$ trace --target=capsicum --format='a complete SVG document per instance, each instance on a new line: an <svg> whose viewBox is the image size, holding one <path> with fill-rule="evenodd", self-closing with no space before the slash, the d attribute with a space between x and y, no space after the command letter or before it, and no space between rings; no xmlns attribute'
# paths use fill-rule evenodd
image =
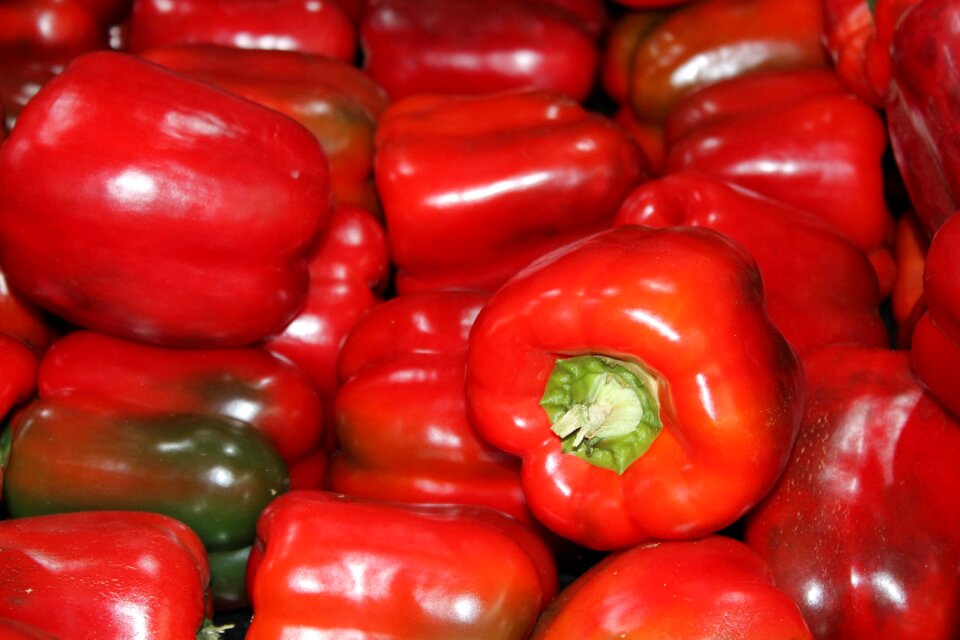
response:
<svg viewBox="0 0 960 640"><path fill-rule="evenodd" d="M266 508L258 523L258 540L251 558L250 575L254 614L247 640L276 640L293 637L387 637L399 640L429 640L433 638L496 638L506 640L527 638L539 614L556 590L556 570L547 547L526 527L508 516L484 508L442 505L406 506L348 498L331 493L299 491L281 496Z"/></svg>
<svg viewBox="0 0 960 640"><path fill-rule="evenodd" d="M142 638L146 640L193 639L206 640L218 637L209 620L212 613L207 595L209 572L203 546L191 530L175 519L153 513L103 511L8 519L0 522L0 573L5 577L0 586L0 617L28 625L59 638L98 640L105 638Z"/></svg>
<svg viewBox="0 0 960 640"><path fill-rule="evenodd" d="M392 257L398 269L395 286L402 293L434 288L474 288L491 290L535 258L560 245L608 226L622 199L644 175L644 162L638 146L623 129L601 115L589 112L570 98L544 91L527 91L471 96L419 95L396 101L382 114L376 135L375 180L382 199Z"/></svg>
<svg viewBox="0 0 960 640"><path fill-rule="evenodd" d="M466 394L474 425L490 443L522 457L522 485L532 512L549 528L572 541L596 549L616 549L655 539L695 538L721 529L745 514L770 489L786 463L801 417L804 389L798 358L766 313L760 276L753 258L739 245L711 228L658 228L624 225L567 245L530 265L495 292L479 314L470 334L467 358Z"/></svg>
<svg viewBox="0 0 960 640"><path fill-rule="evenodd" d="M115 335L180 346L225 346L252 343L287 323L304 301L308 282L306 255L312 240L327 221L329 202L328 167L321 145L305 128L275 111L129 55L115 52L96 52L79 56L31 100L0 152L0 253L8 280L26 298L76 324ZM110 135L101 135L108 122Z"/></svg>
<svg viewBox="0 0 960 640"><path fill-rule="evenodd" d="M910 639L955 638L960 632L960 548L960 513L956 508L960 495L960 422L925 392L912 375L907 352L835 345L804 358L809 396L795 451L779 483L747 519L745 539L770 565L780 588L797 601L816 638L857 638L880 637Z"/></svg>

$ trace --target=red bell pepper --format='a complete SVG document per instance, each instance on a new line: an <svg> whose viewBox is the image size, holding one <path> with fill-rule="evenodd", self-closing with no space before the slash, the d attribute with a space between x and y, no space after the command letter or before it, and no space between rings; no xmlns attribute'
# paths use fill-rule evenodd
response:
<svg viewBox="0 0 960 640"><path fill-rule="evenodd" d="M336 492L367 498L408 503L440 503L473 504L497 509L533 525L520 483L520 461L483 441L467 416L463 385L466 336L473 319L487 299L487 294L461 289L397 296L371 310L350 332L343 348L343 370L350 370L335 402L335 418L340 452L331 459L329 485Z"/></svg>
<svg viewBox="0 0 960 640"><path fill-rule="evenodd" d="M34 626L8 619L0 619L0 640L59 640L56 636L47 633Z"/></svg>
<svg viewBox="0 0 960 640"><path fill-rule="evenodd" d="M621 548L652 539L694 538L723 528L744 514L770 489L786 463L800 421L804 390L798 358L767 316L759 271L744 249L716 231L700 228L655 229L628 224L574 243L536 261L493 294L480 313L471 332L467 360L467 400L475 426L489 442L523 458L522 483L531 510L550 530L595 550Z"/></svg>
<svg viewBox="0 0 960 640"><path fill-rule="evenodd" d="M107 638L137 638L159 640L196 638L200 640L218 637L209 622L211 612L207 595L209 572L203 548L195 534L177 520L156 514L135 512L90 512L3 520L0 524L0 573L5 577L0 586L0 618L26 624L56 637L74 640L91 640Z"/></svg>
<svg viewBox="0 0 960 640"><path fill-rule="evenodd" d="M886 114L893 153L916 212L930 236L960 207L960 127L955 116L960 110L960 93L955 90L960 80L958 57L960 50L960 36L954 26L960 18L960 2L953 0L921 0L904 13L897 25L890 46L892 76Z"/></svg>
<svg viewBox="0 0 960 640"><path fill-rule="evenodd" d="M377 119L388 103L386 93L363 72L344 61L299 52L268 50L246 50L214 45L182 45L145 50L140 56L169 68L221 87L285 114L301 123L317 137L330 162L330 182L334 204L363 206L374 212L379 211L372 180L373 137Z"/></svg>
<svg viewBox="0 0 960 640"><path fill-rule="evenodd" d="M564 94L575 100L585 100L593 87L600 53L594 38L573 14L548 2L505 0L493 3L482 0L381 0L370 5L361 20L360 31L364 70L395 99L421 93L481 94L520 89L544 89Z"/></svg>
<svg viewBox="0 0 960 640"><path fill-rule="evenodd" d="M632 111L629 101L633 59L636 51L645 38L651 35L669 13L665 11L625 11L615 22L605 40L601 53L600 68L600 82L607 96L619 105L627 106Z"/></svg>
<svg viewBox="0 0 960 640"><path fill-rule="evenodd" d="M258 522L258 544L251 558L250 575L254 617L247 640L270 640L294 637L385 637L414 640L460 637L471 638L526 639L539 614L556 590L556 571L548 549L530 530L508 516L478 508L443 506L404 506L358 500L321 492L291 492L269 504Z"/></svg>
<svg viewBox="0 0 960 640"><path fill-rule="evenodd" d="M893 247L893 253L896 264L896 279L891 295L891 312L897 331L897 347L909 349L912 333L923 304L923 273L930 242L925 230L912 211L905 211L897 219Z"/></svg>
<svg viewBox="0 0 960 640"><path fill-rule="evenodd" d="M107 32L94 13L79 0L5 0L0 6L0 59L4 60L4 66L25 61L36 60L62 65L79 54L97 49L107 49Z"/></svg>
<svg viewBox="0 0 960 640"><path fill-rule="evenodd" d="M36 390L39 364L35 353L20 341L10 336L0 333L0 421L4 418L14 406L31 398Z"/></svg>
<svg viewBox="0 0 960 640"><path fill-rule="evenodd" d="M640 185L624 202L615 220L615 224L637 224L658 227L685 225L709 227L727 235L744 246L756 260L763 280L764 293L771 318L796 351L803 354L833 343L849 343L867 346L889 346L890 337L880 314L880 298L876 275L865 254L815 216L709 176L682 172Z"/></svg>
<svg viewBox="0 0 960 640"><path fill-rule="evenodd" d="M20 295L10 289L6 276L0 268L0 333L16 338L31 348L37 353L41 353L50 345L54 338L54 330L49 320L40 309L27 301Z"/></svg>
<svg viewBox="0 0 960 640"><path fill-rule="evenodd" d="M730 538L712 536L697 541L652 543L609 555L580 576L555 599L538 624L530 640L599 640L609 638L734 638L745 640L800 640L813 638L795 602L775 585L773 575L768 566L746 545Z"/></svg>
<svg viewBox="0 0 960 640"><path fill-rule="evenodd" d="M135 0L129 22L127 48L134 53L155 47L179 44L214 44L246 49L290 50L327 56L352 63L357 50L357 33L349 16L335 0Z"/></svg>
<svg viewBox="0 0 960 640"><path fill-rule="evenodd" d="M814 77L812 86L805 86L812 78L806 73L791 77L779 74L738 78L705 89L689 97L692 104L683 107L683 111L697 110L703 115L685 130L677 126L671 128L673 139L668 139L664 172L697 171L714 175L820 216L867 253L884 251L893 229L893 219L886 205L882 159L888 141L880 115L865 103L838 90L834 92ZM783 100L755 100L755 88L772 81L774 93L783 91Z"/></svg>
<svg viewBox="0 0 960 640"><path fill-rule="evenodd" d="M770 564L779 586L797 601L816 638L895 638L908 639L955 638L960 632L960 548L960 512L955 508L960 498L960 423L921 388L911 374L907 352L836 346L813 354L804 360L810 395L794 454L777 487L748 517L745 540Z"/></svg>
<svg viewBox="0 0 960 640"><path fill-rule="evenodd" d="M601 115L588 112L571 99L547 92L518 92L481 96L415 96L392 103L381 117L376 136L375 179L382 199L392 257L398 269L396 287L402 293L428 289L464 287L492 290L530 261L552 249L608 225L622 200L643 175L643 160L638 146L624 130Z"/></svg>
<svg viewBox="0 0 960 640"><path fill-rule="evenodd" d="M924 385L949 409L960 417L960 216L955 215L946 221L938 230L931 241L924 265L923 278L923 302L926 311L920 318L913 332L910 350L913 369Z"/></svg>
<svg viewBox="0 0 960 640"><path fill-rule="evenodd" d="M74 323L102 332L170 345L226 346L250 343L285 325L302 304L308 285L306 255L310 242L326 222L329 202L327 163L319 143L304 127L274 111L122 53L99 52L79 57L32 99L0 152L0 249L8 279L26 298ZM100 135L109 121L110 136Z"/></svg>

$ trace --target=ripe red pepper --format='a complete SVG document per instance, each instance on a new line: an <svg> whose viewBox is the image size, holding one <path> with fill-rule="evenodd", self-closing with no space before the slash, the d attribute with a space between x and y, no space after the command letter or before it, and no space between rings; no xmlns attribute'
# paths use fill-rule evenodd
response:
<svg viewBox="0 0 960 640"><path fill-rule="evenodd" d="M62 65L79 54L97 49L107 49L107 32L94 13L79 0L5 0L0 6L0 58L5 68L8 64L36 60Z"/></svg>
<svg viewBox="0 0 960 640"><path fill-rule="evenodd" d="M643 176L643 160L638 146L624 130L601 115L588 112L573 100L548 92L518 92L480 96L413 96L391 104L381 118L376 136L375 177L384 208L392 257L398 269L396 287L402 293L426 289L459 287L492 290L527 263L554 248L608 225L623 198Z"/></svg>
<svg viewBox="0 0 960 640"><path fill-rule="evenodd" d="M0 333L0 420L2 420L14 406L31 398L36 390L39 364L35 353L20 341L8 335Z"/></svg>
<svg viewBox="0 0 960 640"><path fill-rule="evenodd" d="M43 352L54 339L54 330L49 320L40 309L27 301L20 295L10 289L6 276L0 267L0 334L5 334L19 340L39 354Z"/></svg>
<svg viewBox="0 0 960 640"><path fill-rule="evenodd" d="M5 577L0 586L0 618L20 622L57 637L84 640L111 638L139 638L157 640L196 638L200 640L217 637L209 622L211 611L207 593L209 574L203 547L193 532L179 521L158 514L135 512L91 512L9 519L0 522L0 573ZM0 633L0 637L51 637L47 636L10 636Z"/></svg>
<svg viewBox="0 0 960 640"><path fill-rule="evenodd" d="M321 55L352 62L357 50L357 34L350 17L335 0L135 0L129 22L128 49L135 53L154 47L178 44L214 44L246 49L290 50Z"/></svg>
<svg viewBox="0 0 960 640"><path fill-rule="evenodd" d="M600 640L610 638L736 638L746 640L811 640L812 636L795 603L775 585L773 575L768 566L746 545L730 538L712 536L697 541L652 543L609 555L578 578L555 599L538 624L530 640Z"/></svg>
<svg viewBox="0 0 960 640"><path fill-rule="evenodd" d="M58 640L56 637L41 630L34 626L8 619L0 619L0 640Z"/></svg>
<svg viewBox="0 0 960 640"><path fill-rule="evenodd" d="M329 485L332 490L349 495L396 502L473 504L494 508L534 525L521 488L519 460L484 442L468 418L463 387L464 363L469 326L488 297L485 293L461 290L447 290L397 296L373 309L352 329L343 347L343 370L350 370L335 402L335 418L340 451L331 459Z"/></svg>
<svg viewBox="0 0 960 640"><path fill-rule="evenodd" d="M310 242L326 222L329 203L327 162L318 142L305 128L274 111L123 53L101 52L82 55L42 88L22 114L0 154L0 247L8 280L28 299L74 323L107 333L170 345L226 346L250 343L285 325L302 304L308 285L306 254ZM110 136L100 135L105 122L110 122Z"/></svg>
<svg viewBox="0 0 960 640"><path fill-rule="evenodd" d="M766 314L759 271L744 249L716 231L700 228L655 229L628 224L574 243L536 261L493 294L480 313L471 332L467 360L467 400L476 427L489 442L523 458L522 482L531 510L550 530L592 549L615 549L654 539L693 538L715 531L737 520L771 488L786 462L799 424L804 392L798 359Z"/></svg>
<svg viewBox="0 0 960 640"><path fill-rule="evenodd" d="M960 71L957 54L960 49L960 36L954 26L960 18L960 2L953 0L921 0L905 11L897 25L890 46L892 73L889 98L886 109L890 140L895 159L917 214L930 235L960 208L960 146L957 142L960 131L956 116L960 109L960 94L955 89L960 81Z"/></svg>
<svg viewBox="0 0 960 640"><path fill-rule="evenodd" d="M744 246L757 262L763 281L765 298L772 319L796 352L803 354L833 343L849 343L867 346L888 346L891 338L880 315L880 295L875 272L865 254L815 216L710 176L680 172L640 185L624 202L615 220L615 224L638 224L657 227L684 225L709 227L727 235Z"/></svg>
<svg viewBox="0 0 960 640"><path fill-rule="evenodd" d="M276 640L293 637L383 637L424 640L452 637L526 639L540 612L556 591L556 569L546 545L521 523L489 509L449 506L405 506L347 498L335 494L302 491L286 494L269 505L258 522L258 540L249 569L255 616L247 640Z"/></svg>
<svg viewBox="0 0 960 640"><path fill-rule="evenodd" d="M955 215L946 221L933 236L923 268L923 301L926 311L920 318L913 332L910 349L912 366L918 377L928 389L956 415L960 416L960 216Z"/></svg>
<svg viewBox="0 0 960 640"><path fill-rule="evenodd" d="M912 377L907 352L839 346L816 352L804 360L809 389L806 411L793 457L774 491L747 517L746 540L771 566L779 586L797 601L816 638L826 639L885 637L908 639L955 638L960 631L960 546L960 513L956 508L960 495L960 422L941 407Z"/></svg>
<svg viewBox="0 0 960 640"><path fill-rule="evenodd" d="M421 93L481 94L520 89L540 89L554 91L578 100L586 99L593 86L600 53L593 37L574 14L549 2L505 0L493 3L482 0L381 0L370 5L361 20L360 29L364 70L395 99Z"/></svg>

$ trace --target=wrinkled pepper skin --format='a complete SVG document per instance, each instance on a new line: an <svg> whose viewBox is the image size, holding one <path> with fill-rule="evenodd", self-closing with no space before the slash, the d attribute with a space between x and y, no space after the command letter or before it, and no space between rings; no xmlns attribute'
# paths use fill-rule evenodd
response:
<svg viewBox="0 0 960 640"><path fill-rule="evenodd" d="M82 55L44 86L23 112L0 154L0 254L11 285L36 304L80 326L123 337L176 346L234 346L254 342L287 323L305 299L308 282L306 255L311 241L327 222L329 203L328 167L321 145L305 128L280 114L223 91L122 53L99 52ZM103 122L110 122L110 136L101 135Z"/></svg>
<svg viewBox="0 0 960 640"><path fill-rule="evenodd" d="M652 543L609 555L578 578L556 598L540 620L530 640L606 640L610 638L682 638L686 640L713 640L719 638L734 638L746 640L813 640L795 602L776 586L771 570L749 547L731 538L711 536L695 541Z"/></svg>
<svg viewBox="0 0 960 640"><path fill-rule="evenodd" d="M592 90L600 53L593 37L573 14L548 2L505 0L493 3L482 0L381 0L370 5L361 20L360 29L364 71L385 88L392 99L427 93L460 94L483 94L522 89L538 89L558 92L578 101L585 99Z"/></svg>
<svg viewBox="0 0 960 640"><path fill-rule="evenodd" d="M72 395L95 398L154 412L221 416L250 424L264 435L289 466L313 453L323 438L323 408L318 394L304 374L292 364L259 348L209 349L169 349L127 341L87 331L76 331L57 341L44 356L39 373L39 392L41 397Z"/></svg>
<svg viewBox="0 0 960 640"><path fill-rule="evenodd" d="M655 229L627 224L571 244L532 264L495 292L481 311L471 332L467 358L466 392L473 423L489 442L523 458L522 483L532 512L546 526L562 536L592 549L617 549L653 539L689 539L717 531L744 515L772 486L785 465L799 425L804 395L802 373L797 357L767 315L758 268L743 248L714 230L702 228Z"/></svg>
<svg viewBox="0 0 960 640"><path fill-rule="evenodd" d="M385 91L365 74L347 62L322 56L290 51L240 49L213 45L179 45L141 51L141 56L166 67L221 87L282 113L298 121L315 135L328 158L330 169L330 181L334 204L362 206L373 212L379 211L373 187L372 172L374 131L378 117L389 102Z"/></svg>
<svg viewBox="0 0 960 640"><path fill-rule="evenodd" d="M475 317L488 296L481 292L449 290L395 297L371 310L348 335L343 351L353 372L338 391L334 411L340 452L331 459L329 488L348 495L395 502L472 504L494 508L532 525L535 521L527 508L520 482L520 461L483 441L468 418L463 383L467 323L462 321ZM458 344L457 348L430 350L429 344Z"/></svg>
<svg viewBox="0 0 960 640"><path fill-rule="evenodd" d="M399 640L429 640L433 638L495 638L507 640L527 638L539 613L556 591L556 571L546 545L523 525L494 511L447 506L405 506L359 500L322 492L292 492L277 499L265 510L258 524L258 542L250 561L254 618L246 639L263 640L315 637L387 637ZM371 537L372 530L390 533Z"/></svg>
<svg viewBox="0 0 960 640"><path fill-rule="evenodd" d="M744 246L757 262L763 280L764 294L771 318L797 353L804 354L836 342L880 347L889 345L890 337L880 314L880 294L875 272L865 254L824 222L812 215L710 176L681 172L642 184L625 200L616 217L615 224L637 224L656 227L687 225L709 227L727 235Z"/></svg>
<svg viewBox="0 0 960 640"><path fill-rule="evenodd" d="M704 117L667 145L664 172L695 171L716 176L812 213L833 224L841 234L869 254L882 249L893 231L893 219L886 205L882 159L887 145L886 131L880 115L864 102L845 93L821 90L819 84L811 89L799 89L793 92L798 99L767 102L755 101L750 90L758 86L758 76L728 80L725 87L711 86L689 97L690 101L709 100L712 92L721 91L735 100L718 100L719 104L741 104L728 114L724 111ZM771 81L782 87L782 76L774 75ZM810 76L802 76L798 81L802 84Z"/></svg>
<svg viewBox="0 0 960 640"><path fill-rule="evenodd" d="M960 547L960 515L955 508L960 495L960 477L955 473L960 460L960 423L919 386L911 374L907 352L837 346L817 352L804 360L809 388L807 408L793 457L777 486L748 518L744 539L770 564L779 586L797 601L816 639L880 637L923 640L956 638L960 630Z"/></svg>
<svg viewBox="0 0 960 640"><path fill-rule="evenodd" d="M677 7L635 46L628 82L630 103L640 119L662 122L677 99L709 84L763 70L813 68L826 68L829 62L821 43L823 25L822 0L801 0L785 3L774 0L707 0Z"/></svg>
<svg viewBox="0 0 960 640"><path fill-rule="evenodd" d="M940 227L932 238L923 268L923 303L926 309L913 331L910 350L913 369L924 385L947 407L955 414L960 416L960 217L955 215Z"/></svg>
<svg viewBox="0 0 960 640"><path fill-rule="evenodd" d="M960 146L957 142L960 131L956 116L960 109L960 93L956 89L960 81L958 57L960 38L954 26L960 18L960 2L953 0L921 0L903 14L895 30L890 47L892 75L886 111L891 147L913 205L928 234L932 235L960 206Z"/></svg>
<svg viewBox="0 0 960 640"><path fill-rule="evenodd" d="M472 288L493 290L524 265L550 250L608 225L622 200L643 176L644 164L639 147L623 129L601 115L591 113L572 100L554 93L538 91L476 96L414 96L392 103L382 115L376 137L375 178L383 204L392 258L397 267L396 286L400 294L439 288Z"/></svg>
<svg viewBox="0 0 960 640"><path fill-rule="evenodd" d="M129 23L128 49L136 53L154 47L178 44L213 44L246 49L288 50L323 55L349 62L353 61L357 48L357 35L350 17L335 0L134 0Z"/></svg>
<svg viewBox="0 0 960 640"><path fill-rule="evenodd" d="M104 511L9 519L0 522L0 573L5 577L0 584L0 618L22 622L59 638L90 640L107 638L160 640L213 638L203 626L211 611L207 593L209 573L203 546L190 529L172 518L153 513Z"/></svg>

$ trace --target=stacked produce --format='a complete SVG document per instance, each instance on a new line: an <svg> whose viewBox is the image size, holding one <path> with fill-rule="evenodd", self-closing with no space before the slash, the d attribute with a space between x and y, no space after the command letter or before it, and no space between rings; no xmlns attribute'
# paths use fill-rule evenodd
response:
<svg viewBox="0 0 960 640"><path fill-rule="evenodd" d="M341 639L870 638L960 638L960 200L959 0L259 0L9 0L0 8L0 639Z"/></svg>

